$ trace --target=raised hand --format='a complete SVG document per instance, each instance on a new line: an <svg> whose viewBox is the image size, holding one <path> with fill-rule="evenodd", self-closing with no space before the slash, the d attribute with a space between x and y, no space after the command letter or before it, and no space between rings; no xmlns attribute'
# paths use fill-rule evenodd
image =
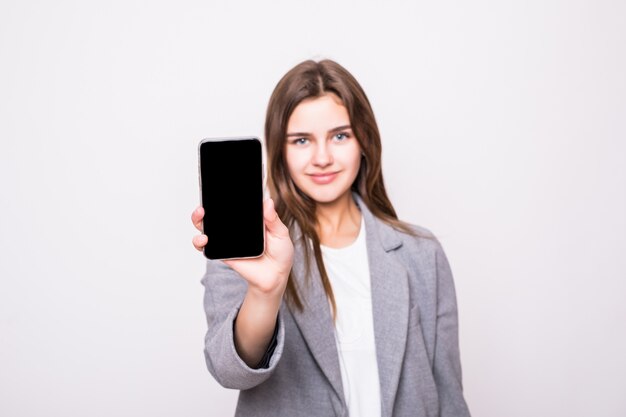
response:
<svg viewBox="0 0 626 417"><path fill-rule="evenodd" d="M241 275L248 283L252 289L265 293L270 293L278 291L282 294L286 285L293 261L293 246L288 229L282 222L277 214L272 198L267 198L263 204L263 212L265 228L265 250L262 256L257 258L224 260L223 262ZM204 215L203 207L198 207L192 214L191 218L194 225L198 230L202 232L202 222ZM202 251L210 237L201 234L193 237L192 243L197 250Z"/></svg>

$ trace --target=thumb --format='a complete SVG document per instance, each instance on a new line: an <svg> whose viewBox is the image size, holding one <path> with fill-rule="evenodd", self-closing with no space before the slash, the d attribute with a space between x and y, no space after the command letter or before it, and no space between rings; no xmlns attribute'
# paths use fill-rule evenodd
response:
<svg viewBox="0 0 626 417"><path fill-rule="evenodd" d="M263 201L263 213L265 225L269 233L276 235L280 235L288 233L286 226L282 222L277 213L275 209L275 205L272 198L269 197Z"/></svg>

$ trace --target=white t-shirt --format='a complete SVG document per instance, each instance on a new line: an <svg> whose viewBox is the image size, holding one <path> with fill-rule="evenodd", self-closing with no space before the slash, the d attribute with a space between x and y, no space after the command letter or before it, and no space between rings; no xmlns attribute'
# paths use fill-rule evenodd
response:
<svg viewBox="0 0 626 417"><path fill-rule="evenodd" d="M324 264L331 284L337 307L335 335L339 357L344 392L350 416L355 417L380 417L381 411L380 388L374 336L370 280L366 243L366 235L363 217L361 215L361 225L358 237L351 245L343 248L332 248L321 245Z"/></svg>

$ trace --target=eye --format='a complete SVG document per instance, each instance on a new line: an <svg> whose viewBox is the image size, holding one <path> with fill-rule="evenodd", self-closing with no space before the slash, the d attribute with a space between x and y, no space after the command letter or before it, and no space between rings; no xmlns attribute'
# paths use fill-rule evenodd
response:
<svg viewBox="0 0 626 417"><path fill-rule="evenodd" d="M335 135L334 138L337 141L343 141L349 138L349 134L345 132L342 132Z"/></svg>
<svg viewBox="0 0 626 417"><path fill-rule="evenodd" d="M300 137L292 140L291 143L297 145L305 145L307 142L308 144L308 139L304 137Z"/></svg>

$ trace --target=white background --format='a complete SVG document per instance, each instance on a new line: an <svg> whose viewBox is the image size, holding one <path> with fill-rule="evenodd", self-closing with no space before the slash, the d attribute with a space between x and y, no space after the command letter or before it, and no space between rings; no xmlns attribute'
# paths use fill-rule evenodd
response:
<svg viewBox="0 0 626 417"><path fill-rule="evenodd" d="M202 349L206 326L202 307L204 258L189 243L195 232L188 217L198 203L197 143L206 136L262 134L265 107L272 89L284 72L303 59L333 58L349 69L361 82L371 100L383 137L383 166L389 193L401 218L431 229L444 245L455 275L460 313L460 336L466 398L474 416L490 417L618 417L626 415L626 254L626 3L622 1L572 1L302 2L170 1L45 2L1 0L0 15L0 415L4 416L230 416L237 394L216 384L206 369Z"/></svg>

